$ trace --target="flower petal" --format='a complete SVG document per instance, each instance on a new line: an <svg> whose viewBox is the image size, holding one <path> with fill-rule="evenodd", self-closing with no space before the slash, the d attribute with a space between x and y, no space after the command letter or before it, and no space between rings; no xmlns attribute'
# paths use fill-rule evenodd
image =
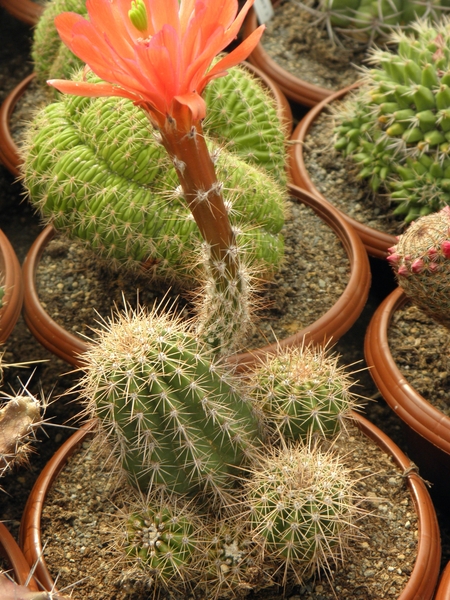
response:
<svg viewBox="0 0 450 600"><path fill-rule="evenodd" d="M63 93L88 97L104 97L115 96L128 98L134 101L139 99L132 93L116 85L107 83L99 83L95 84L87 82L79 82L64 80L53 79L47 81L48 84Z"/></svg>

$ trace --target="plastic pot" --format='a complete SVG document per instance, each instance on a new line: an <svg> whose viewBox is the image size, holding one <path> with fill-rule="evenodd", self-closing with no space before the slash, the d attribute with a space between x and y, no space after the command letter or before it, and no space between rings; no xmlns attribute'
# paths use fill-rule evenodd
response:
<svg viewBox="0 0 450 600"><path fill-rule="evenodd" d="M0 522L0 554L4 557L11 567L16 583L27 586L31 591L38 591L38 586L32 576L30 579L30 567L19 546L9 531L4 524L5 523Z"/></svg>
<svg viewBox="0 0 450 600"><path fill-rule="evenodd" d="M350 278L344 291L336 303L321 317L315 322L297 333L281 341L245 354L234 355L228 359L231 363L238 364L240 369L255 362L260 357L267 353L276 353L279 348L297 345L310 342L320 344L332 339L335 343L352 326L360 314L366 302L370 285L370 270L367 254L358 236L333 207L294 186L289 186L289 192L296 200L312 208L336 233L343 245L350 263ZM25 292L23 314L29 329L41 344L67 362L80 367L80 355L88 349L85 340L65 330L50 317L41 304L37 293L35 277L40 258L46 247L55 234L53 227L49 226L37 237L23 264L23 272Z"/></svg>
<svg viewBox="0 0 450 600"><path fill-rule="evenodd" d="M439 530L434 508L425 485L413 468L410 461L389 437L362 416L356 414L355 418L360 429L379 446L380 450L390 455L404 474L415 506L418 518L418 544L416 561L407 584L397 600L427 600L432 598L438 580L440 556L441 552ZM53 482L64 466L68 457L72 454L95 425L91 424L74 434L56 453L39 477L29 497L22 520L20 538L24 554L29 562L37 564L36 575L47 589L51 589L54 584L42 554L43 542L41 536L41 517L44 503Z"/></svg>
<svg viewBox="0 0 450 600"><path fill-rule="evenodd" d="M20 157L19 150L11 134L11 120L16 105L35 77L34 73L25 78L8 94L0 108L0 160L9 171L15 176L20 175ZM278 115L284 124L286 128L287 135L290 135L293 127L293 119L291 109L288 101L277 85L263 72L255 66L249 63L243 63L249 71L259 79L272 95L276 103Z"/></svg>
<svg viewBox="0 0 450 600"><path fill-rule="evenodd" d="M23 295L23 286L22 275L20 265L14 250L5 234L0 229L0 284L5 289L0 310L0 345L4 343L9 336L16 323L22 309Z"/></svg>
<svg viewBox="0 0 450 600"><path fill-rule="evenodd" d="M310 128L321 113L330 106L334 100L340 100L351 90L355 88L358 84L354 84L334 93L327 98L323 100L308 112L296 127L291 138L290 157L291 178L294 183L306 190L323 201L328 202L326 199L316 187L310 177L305 165L303 154L303 147ZM387 249L396 244L396 237L392 235L376 230L361 223L340 211L345 220L354 228L362 240L367 251L372 257L385 259L388 254Z"/></svg>
<svg viewBox="0 0 450 600"><path fill-rule="evenodd" d="M8 12L16 18L25 23L32 26L37 23L43 11L44 7L43 5L31 0L0 0L0 5L4 7Z"/></svg>
<svg viewBox="0 0 450 600"><path fill-rule="evenodd" d="M396 288L380 305L373 315L366 334L364 348L366 360L372 377L382 396L404 425L408 446L408 453L420 469L421 474L432 483L432 493L435 500L442 503L447 511L450 498L450 418L434 407L410 385L396 365L389 348L388 337L388 328L395 311L403 306L408 300L401 288Z"/></svg>
<svg viewBox="0 0 450 600"><path fill-rule="evenodd" d="M332 94L333 90L325 88L312 84L300 79L277 64L264 49L263 44L259 43L247 59L260 69L270 78L276 83L288 99L302 106L310 107L314 106ZM258 23L256 13L252 7L249 12L243 26L243 37L246 38L258 27ZM273 6L279 5L279 0L272 1Z"/></svg>

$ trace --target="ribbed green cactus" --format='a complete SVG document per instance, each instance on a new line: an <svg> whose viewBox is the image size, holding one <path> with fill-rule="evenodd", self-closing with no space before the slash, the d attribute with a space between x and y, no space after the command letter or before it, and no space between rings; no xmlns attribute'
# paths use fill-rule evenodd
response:
<svg viewBox="0 0 450 600"><path fill-rule="evenodd" d="M53 23L55 16L65 11L70 11L87 17L86 0L50 0L46 4L43 12L34 30L31 53L38 81L43 85L48 79L59 78L69 78L74 72L84 65L62 42Z"/></svg>
<svg viewBox="0 0 450 600"><path fill-rule="evenodd" d="M420 216L437 211L450 202L450 31L448 19L434 26L422 23L414 25L415 36L399 33L392 36L393 41L398 42L398 52L376 51L372 52L372 62L380 66L366 72L362 85L336 114L336 120L338 124L336 148L354 160L360 168L359 176L368 180L373 190L388 191L389 197L398 204L393 213L402 216L407 223Z"/></svg>
<svg viewBox="0 0 450 600"><path fill-rule="evenodd" d="M302 9L314 14L325 26L332 41L337 41L341 37L350 37L366 44L371 44L376 40L387 37L394 27L399 28L404 28L419 18L436 21L446 14L450 6L448 0L319 0L319 7L313 8L307 4L294 0Z"/></svg>
<svg viewBox="0 0 450 600"><path fill-rule="evenodd" d="M126 563L146 574L156 589L162 587L171 591L194 587L196 576L196 569L204 549L203 523L195 511L184 501L159 491L146 496L145 498L133 500L124 513L122 527L123 535L120 541L121 551L126 557Z"/></svg>
<svg viewBox="0 0 450 600"><path fill-rule="evenodd" d="M399 44L397 53L378 50L372 53L372 61L380 66L367 72L362 85L335 116L338 123L336 148L354 160L360 167L359 177L368 179L371 187L377 191L386 188L391 199L398 204L393 214L402 216L407 223L422 215L437 211L450 201L450 31L448 20L439 25L415 24L415 36L398 33L391 38Z"/></svg>
<svg viewBox="0 0 450 600"><path fill-rule="evenodd" d="M422 217L410 225L404 234L400 236L396 245L390 249L390 254L387 258L394 270L398 282L412 302L427 314L446 327L450 329L450 207L446 206L440 212Z"/></svg>
<svg viewBox="0 0 450 600"><path fill-rule="evenodd" d="M348 546L348 541L356 532L357 497L354 490L355 482L337 454L322 451L315 447L298 445L271 451L256 468L246 485L251 524L255 535L262 537L264 554L268 561L275 560L280 564L284 582L293 577L300 582L319 568L331 569L332 565L341 561Z"/></svg>
<svg viewBox="0 0 450 600"><path fill-rule="evenodd" d="M318 434L329 439L340 431L351 418L351 411L357 406L356 397L349 391L352 383L344 368L338 366L338 355L331 355L322 348L302 347L282 350L274 356L260 363L251 375L250 384L250 392L256 403L261 406L270 427L287 439L306 441L313 434Z"/></svg>
<svg viewBox="0 0 450 600"><path fill-rule="evenodd" d="M128 474L131 482L144 490L163 484L169 491L184 494L207 493L220 500L232 486L242 464L251 457L259 443L260 423L250 401L236 389L234 380L226 374L223 367L212 360L211 351L193 335L182 321L164 313L159 315L155 307L149 314L143 310L121 314L105 328L98 332L99 339L84 356L86 373L81 383L83 397L87 400L88 412L99 417L103 431L114 446L117 459Z"/></svg>
<svg viewBox="0 0 450 600"><path fill-rule="evenodd" d="M3 300L5 293L5 287L1 285L0 286L0 308L4 307L3 306Z"/></svg>
<svg viewBox="0 0 450 600"><path fill-rule="evenodd" d="M201 237L189 210L184 204L175 171L161 145L157 142L144 113L127 100L114 98L91 99L74 96L64 96L38 114L28 133L23 166L24 179L31 201L48 221L68 235L81 238L106 257L137 266L143 263L160 277L189 281L195 278L196 251ZM280 262L283 252L283 243L279 233L284 221L285 201L284 134L275 110L259 84L242 69L234 68L227 77L216 80L208 91L208 134L211 138L210 146L229 209L230 218L248 263L258 264L263 272L272 272ZM232 146L230 152L222 146Z"/></svg>

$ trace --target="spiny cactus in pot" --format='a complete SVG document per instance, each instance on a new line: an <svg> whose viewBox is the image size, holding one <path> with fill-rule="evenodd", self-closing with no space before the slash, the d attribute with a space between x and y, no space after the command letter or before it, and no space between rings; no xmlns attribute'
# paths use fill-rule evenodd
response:
<svg viewBox="0 0 450 600"><path fill-rule="evenodd" d="M393 213L408 223L420 216L437 211L450 201L450 161L448 156L450 135L448 122L450 105L450 85L449 21L445 19L435 26L424 22L413 24L414 34L395 33L390 38L399 45L396 52L373 50L371 60L377 67L366 70L360 87L343 102L336 112L336 148L356 164L361 179L366 179L374 192L387 193L389 198L396 206Z"/></svg>
<svg viewBox="0 0 450 600"><path fill-rule="evenodd" d="M411 301L430 317L446 327L450 328L449 292L450 288L450 207L446 206L436 213L422 217L410 225L406 231L399 238L397 244L390 249L390 253L387 258L393 269L399 285Z"/></svg>

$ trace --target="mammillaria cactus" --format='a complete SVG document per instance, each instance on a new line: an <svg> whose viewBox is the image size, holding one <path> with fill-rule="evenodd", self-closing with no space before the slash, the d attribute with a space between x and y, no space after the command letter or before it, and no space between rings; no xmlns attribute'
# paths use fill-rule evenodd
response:
<svg viewBox="0 0 450 600"><path fill-rule="evenodd" d="M332 565L342 561L350 538L357 534L356 517L358 510L358 499L354 489L355 483L348 468L343 465L340 458L331 451L322 451L315 445L308 446L302 444L272 450L255 469L246 485L246 498L250 512L249 517L254 533L262 539L264 553L268 560L275 559L280 564L284 582L293 578L300 582L319 568L331 569Z"/></svg>
<svg viewBox="0 0 450 600"><path fill-rule="evenodd" d="M158 314L155 307L150 313L143 311L122 313L104 329L98 332L99 338L83 356L85 363L85 374L81 383L83 397L87 400L89 414L99 416L104 434L115 448L115 455L129 476L131 482L143 490L162 485L170 491L182 494L206 493L221 500L233 485L240 466L251 458L260 443L261 428L257 414L248 398L236 389L236 381L227 374L224 368L214 361L210 350L190 332L188 327L178 318L165 314Z"/></svg>
<svg viewBox="0 0 450 600"><path fill-rule="evenodd" d="M317 8L313 8L310 4L301 2L297 0L291 0L302 9L308 11L318 18L319 22L323 22L332 41L339 41L339 37L347 36L369 45L381 38L386 38L391 32L393 28L404 28L418 18L427 18L434 21L442 17L449 8L447 0L319 0Z"/></svg>
<svg viewBox="0 0 450 600"><path fill-rule="evenodd" d="M273 428L286 439L306 441L313 434L318 434L329 439L345 427L345 422L351 418L351 412L357 405L355 396L350 391L352 382L343 368L338 366L338 356L327 353L324 348L296 347L278 351L276 355L260 362L252 373L250 380L250 394L261 408L267 419L269 427Z"/></svg>
<svg viewBox="0 0 450 600"><path fill-rule="evenodd" d="M445 19L438 25L419 23L414 25L414 35L395 33L391 39L398 44L398 52L373 51L371 61L380 67L367 70L361 86L344 104L343 108L336 115L337 149L353 159L359 167L359 177L367 179L373 190L388 191L389 198L399 205L394 209L394 214L403 216L406 224L419 216L437 211L450 201L450 32L449 21Z"/></svg>
<svg viewBox="0 0 450 600"><path fill-rule="evenodd" d="M446 206L440 212L422 217L410 225L406 232L400 236L396 245L390 249L388 259L394 270L398 282L408 296L418 307L435 320L450 329L450 207Z"/></svg>

